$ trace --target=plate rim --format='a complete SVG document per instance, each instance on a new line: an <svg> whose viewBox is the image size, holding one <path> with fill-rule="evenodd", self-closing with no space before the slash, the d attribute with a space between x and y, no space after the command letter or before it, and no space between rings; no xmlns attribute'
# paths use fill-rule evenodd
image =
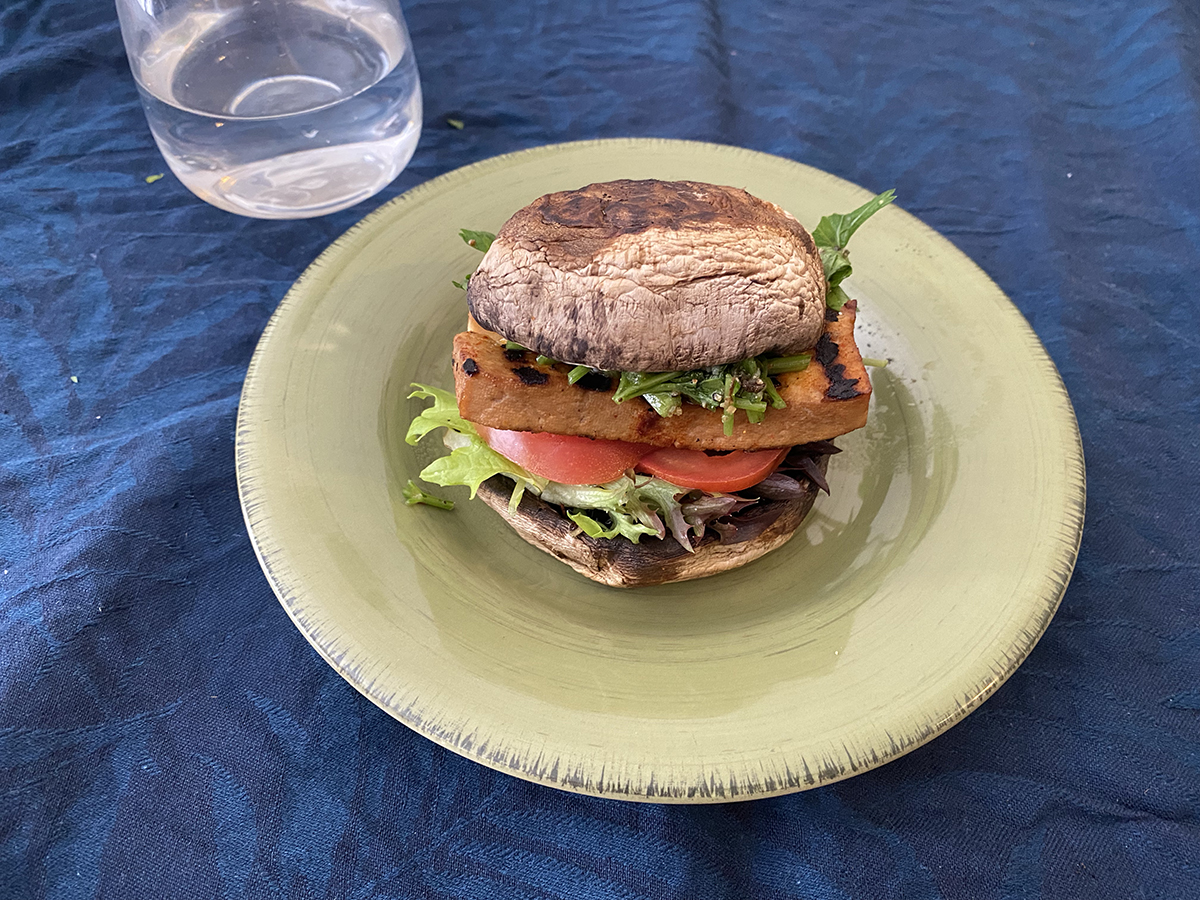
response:
<svg viewBox="0 0 1200 900"><path fill-rule="evenodd" d="M337 237L304 270L285 293L263 329L247 368L239 398L234 437L235 475L243 520L258 562L277 600L306 640L331 667L357 691L397 721L452 752L497 771L560 790L590 796L658 803L705 803L764 799L830 784L879 767L913 751L948 730L980 706L1007 681L1035 647L1057 611L1074 570L1083 533L1086 504L1086 469L1081 435L1071 400L1053 359L1024 315L983 269L949 239L909 212L904 214L934 242L942 243L993 287L1014 314L1013 323L1039 357L1040 368L1064 416L1062 423L1072 438L1064 464L1068 477L1064 490L1064 518L1055 542L1054 565L1042 572L1044 589L1038 599L1045 600L1041 617L1022 632L1023 642L1009 645L1004 656L1007 666L974 688L964 703L956 698L953 708L941 711L913 733L891 738L889 745L856 759L847 747L847 765L810 771L766 790L745 791L735 782L731 793L714 778L683 791L636 793L617 783L596 786L577 781L555 769L558 776L520 765L527 760L488 756L454 742L453 738L429 727L426 718L394 706L356 678L305 621L300 589L292 583L302 577L275 563L283 548L275 545L269 529L262 529L256 513L252 430L249 423L255 413L262 361L272 349L281 324L301 300L308 283L318 271L330 269L356 234L443 189L518 160L576 150L620 146L627 148L677 146L760 158L842 184L869 196L871 192L841 177L785 157L728 144L664 138L617 137L546 144L489 157L438 175L381 204ZM652 778L641 787L654 787Z"/></svg>

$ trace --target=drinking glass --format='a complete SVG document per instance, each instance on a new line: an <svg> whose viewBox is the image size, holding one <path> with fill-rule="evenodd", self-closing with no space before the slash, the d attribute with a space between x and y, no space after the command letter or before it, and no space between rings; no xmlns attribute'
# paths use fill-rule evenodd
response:
<svg viewBox="0 0 1200 900"><path fill-rule="evenodd" d="M116 0L123 39L152 134L169 167L193 193L219 208L245 216L292 219L328 214L370 197L395 178L413 155L422 125L421 89L409 35L397 0Z"/></svg>

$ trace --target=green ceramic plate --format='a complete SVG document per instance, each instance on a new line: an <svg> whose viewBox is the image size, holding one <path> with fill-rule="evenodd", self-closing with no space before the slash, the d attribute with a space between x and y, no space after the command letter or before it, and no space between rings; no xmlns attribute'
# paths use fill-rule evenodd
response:
<svg viewBox="0 0 1200 900"><path fill-rule="evenodd" d="M812 228L824 213L852 210L871 193L819 171L776 157L724 146L661 140L611 140L549 146L484 161L428 182L379 209L340 238L299 279L270 320L247 373L237 425L237 475L245 520L263 569L288 614L320 654L355 687L402 723L463 756L529 780L587 794L669 802L708 802L776 795L832 782L883 764L943 732L990 696L1027 655L1055 612L1076 558L1084 507L1084 468L1074 413L1054 366L1020 314L985 274L943 238L895 206L882 211L854 238L851 293L860 298L859 336L865 354L892 360L874 375L873 407L868 427L838 441L845 451L831 462L830 487L790 545L739 570L694 582L626 592L597 585L521 541L495 514L459 489L438 490L460 502L454 513L404 505L400 488L440 451L435 437L412 449L402 437L419 404L405 398L411 381L451 386L450 340L466 319L464 294L449 283L472 270L480 256L456 237L460 227L497 231L511 212L544 193L622 177L700 180L734 185L781 204Z"/></svg>

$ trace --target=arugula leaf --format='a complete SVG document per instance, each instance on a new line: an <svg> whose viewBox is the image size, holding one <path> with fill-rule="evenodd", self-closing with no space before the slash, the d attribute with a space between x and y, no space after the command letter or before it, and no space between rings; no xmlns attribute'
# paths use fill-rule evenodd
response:
<svg viewBox="0 0 1200 900"><path fill-rule="evenodd" d="M679 413L684 400L707 409L722 409L723 432L728 436L732 434L735 410L744 409L751 424L761 424L767 407L784 408L786 404L771 380L772 376L805 369L813 357L809 352L787 357L760 356L738 362L689 371L653 373L639 372L622 372L613 399L617 403L640 396L664 418Z"/></svg>
<svg viewBox="0 0 1200 900"><path fill-rule="evenodd" d="M786 408L786 403L778 392L773 382L772 378L769 377L764 380L764 395L772 407L776 409L781 409ZM806 361L805 366L808 366Z"/></svg>
<svg viewBox="0 0 1200 900"><path fill-rule="evenodd" d="M812 233L813 238L818 247L840 250L844 249L854 232L871 216L895 200L895 189L890 189L878 195L848 214L835 214L823 217Z"/></svg>
<svg viewBox="0 0 1200 900"><path fill-rule="evenodd" d="M846 247L851 236L869 217L895 200L895 190L887 190L848 214L835 214L823 217L812 233L813 238L819 250L828 286L826 304L831 309L840 310L850 298L840 286L841 282L853 272Z"/></svg>
<svg viewBox="0 0 1200 900"><path fill-rule="evenodd" d="M826 304L829 309L840 310L850 299L848 294L839 286L834 286L827 290Z"/></svg>
<svg viewBox="0 0 1200 900"><path fill-rule="evenodd" d="M691 374L677 371L661 373L629 372L622 372L618 386L613 396L613 401L619 403L631 398L644 395L651 392L658 393L673 391L679 391L675 383Z"/></svg>
<svg viewBox="0 0 1200 900"><path fill-rule="evenodd" d="M669 392L652 392L640 394L643 398L661 417L665 418L681 413L682 407L681 397L677 394Z"/></svg>
<svg viewBox="0 0 1200 900"><path fill-rule="evenodd" d="M830 248L820 248L820 254L827 283L831 287L837 287L844 278L851 274L852 269L844 251Z"/></svg>
<svg viewBox="0 0 1200 900"><path fill-rule="evenodd" d="M461 229L459 235L463 241L472 247L486 253L495 239L495 234L489 232L465 229ZM452 285L465 291L474 272L464 277L461 282L452 280Z"/></svg>
<svg viewBox="0 0 1200 900"><path fill-rule="evenodd" d="M482 252L486 253L495 239L495 234L484 231L478 231L466 229L461 229L459 234L463 241L472 247Z"/></svg>

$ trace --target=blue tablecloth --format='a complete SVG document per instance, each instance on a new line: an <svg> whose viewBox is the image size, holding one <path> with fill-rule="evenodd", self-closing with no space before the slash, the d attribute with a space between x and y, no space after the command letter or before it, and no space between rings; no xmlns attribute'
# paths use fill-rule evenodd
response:
<svg viewBox="0 0 1200 900"><path fill-rule="evenodd" d="M0 897L39 898L1171 898L1200 897L1200 73L1200 7L1192 0L941 0L591 2L413 0L405 5L425 88L426 128L410 167L377 198L322 220L270 222L237 218L203 204L167 173L147 129L108 0L4 0L0 23ZM770 800L689 809L590 799L532 785L456 757L386 717L321 661L280 609L258 567L238 510L232 449L238 390L259 333L288 286L324 247L370 209L430 177L501 152L576 138L660 135L737 144L801 161L870 187L896 186L903 206L943 232L1001 284L1044 340L1075 402L1087 457L1088 517L1077 569L1057 617L1022 669L983 707L937 740L880 769L822 789Z"/></svg>

